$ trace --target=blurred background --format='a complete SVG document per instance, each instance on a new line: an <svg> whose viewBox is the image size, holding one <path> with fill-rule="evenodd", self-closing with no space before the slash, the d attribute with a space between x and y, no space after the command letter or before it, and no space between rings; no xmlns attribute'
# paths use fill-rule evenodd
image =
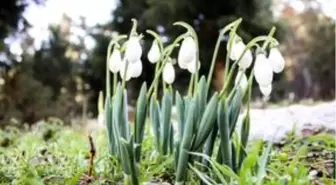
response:
<svg viewBox="0 0 336 185"><path fill-rule="evenodd" d="M37 121L51 116L60 118L68 122L76 118L93 118L97 116L97 100L99 91L104 89L106 51L109 40L119 34L128 34L132 25L131 18L136 18L139 22L138 32L144 33L147 28L157 31L167 44L183 31L171 26L176 21L184 21L194 26L200 41L200 59L202 63L201 73L206 74L209 68L211 57L220 28L240 17L244 19L238 32L247 42L255 36L267 34L273 25L277 27L276 37L281 43L281 48L286 60L286 67L285 72L275 76L274 89L270 100L275 103L288 100L295 101L310 99L316 101L332 100L335 96L335 36L336 0L206 0L73 0L0 0L0 127L12 123L26 123L31 125ZM154 67L147 61L146 56L152 40L150 36L146 35L142 44L144 49L142 60L144 65L143 72L140 78L131 80L128 86L130 100L135 99L140 85L140 81L152 82ZM215 76L212 85L214 90L221 88L226 48L222 46L220 51L216 66ZM187 86L189 75L184 71L177 71L177 79L173 86L183 91ZM253 96L255 101L261 98L260 92L256 91Z"/></svg>

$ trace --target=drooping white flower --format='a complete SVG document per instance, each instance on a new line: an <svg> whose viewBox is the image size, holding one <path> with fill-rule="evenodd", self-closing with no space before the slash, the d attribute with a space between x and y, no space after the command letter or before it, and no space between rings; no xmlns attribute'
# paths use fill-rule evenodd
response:
<svg viewBox="0 0 336 185"><path fill-rule="evenodd" d="M196 63L194 58L193 62L188 63L187 66L187 70L192 74L196 73L200 68L201 64L200 61L198 61L197 66L198 69L196 71Z"/></svg>
<svg viewBox="0 0 336 185"><path fill-rule="evenodd" d="M120 63L122 62L121 55L119 49L114 49L108 61L108 65L109 69L112 73L117 73L119 71L122 64Z"/></svg>
<svg viewBox="0 0 336 185"><path fill-rule="evenodd" d="M171 62L167 62L164 67L163 72L163 78L166 83L171 84L174 82L175 78L175 71L173 66Z"/></svg>
<svg viewBox="0 0 336 185"><path fill-rule="evenodd" d="M104 119L105 121L104 117L104 114L103 113L99 113L97 119L99 125L104 125Z"/></svg>
<svg viewBox="0 0 336 185"><path fill-rule="evenodd" d="M132 70L130 66L131 63L129 63L127 68L126 77L125 74L126 61L124 60L125 61L121 62L121 67L119 72L121 79L124 79L124 75L125 77L125 81L129 81L131 79L132 75Z"/></svg>
<svg viewBox="0 0 336 185"><path fill-rule="evenodd" d="M187 37L182 41L182 42L178 55L178 62L179 66L183 69L187 69L187 64L192 62L196 57L196 44L194 40L191 36Z"/></svg>
<svg viewBox="0 0 336 185"><path fill-rule="evenodd" d="M267 84L269 85L263 86L259 85L259 88L262 94L266 97L268 97L270 94L272 90L272 84Z"/></svg>
<svg viewBox="0 0 336 185"><path fill-rule="evenodd" d="M248 83L247 77L246 76L243 70L239 70L236 76L235 81L235 85L239 84L239 86L243 89L245 89L247 87Z"/></svg>
<svg viewBox="0 0 336 185"><path fill-rule="evenodd" d="M270 51L269 56L268 58L271 63L273 71L273 72L278 73L282 72L285 66L285 61L283 57L278 48L271 48Z"/></svg>
<svg viewBox="0 0 336 185"><path fill-rule="evenodd" d="M130 70L132 75L130 75L134 78L136 78L140 76L142 72L142 67L143 69L142 65L142 61L140 60L134 63L130 64Z"/></svg>
<svg viewBox="0 0 336 185"><path fill-rule="evenodd" d="M264 54L260 53L256 56L256 59L254 67L254 76L259 85L264 86L266 86L272 83L273 77L273 71L270 63Z"/></svg>
<svg viewBox="0 0 336 185"><path fill-rule="evenodd" d="M238 64L240 68L245 69L247 69L251 64L253 59L252 54L250 50L247 50L243 56L242 55L244 51L246 47L242 40L238 40L240 41L234 41L234 43L233 43L230 55L230 59L233 60L237 60L242 56L242 57Z"/></svg>
<svg viewBox="0 0 336 185"><path fill-rule="evenodd" d="M139 37L133 36L131 36L127 42L125 53L125 58L128 62L133 63L138 62L136 61L140 60L142 53L142 49L140 44Z"/></svg>
<svg viewBox="0 0 336 185"><path fill-rule="evenodd" d="M147 55L149 61L152 63L156 63L160 58L160 50L158 44L156 40L154 40L150 49L148 53L148 57Z"/></svg>

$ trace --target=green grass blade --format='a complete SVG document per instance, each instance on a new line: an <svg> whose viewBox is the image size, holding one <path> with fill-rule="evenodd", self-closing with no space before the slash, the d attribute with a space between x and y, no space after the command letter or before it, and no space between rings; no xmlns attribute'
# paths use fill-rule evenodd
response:
<svg viewBox="0 0 336 185"><path fill-rule="evenodd" d="M137 146L135 149L135 157L137 162L139 162L140 158L141 150L141 145L143 138L145 125L147 108L147 88L146 83L143 83L140 92L137 102L136 110L136 114L134 126L134 135L135 143Z"/></svg>
<svg viewBox="0 0 336 185"><path fill-rule="evenodd" d="M169 152L168 151L169 134L170 136L169 131L171 123L171 119L172 101L172 96L170 92L169 91L165 91L162 100L162 105L161 120L161 124L162 122L160 133L162 145L161 146L163 154L165 155Z"/></svg>

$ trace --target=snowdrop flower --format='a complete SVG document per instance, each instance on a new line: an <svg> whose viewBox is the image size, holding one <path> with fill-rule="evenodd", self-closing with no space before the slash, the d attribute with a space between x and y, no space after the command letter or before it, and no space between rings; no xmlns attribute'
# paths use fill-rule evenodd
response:
<svg viewBox="0 0 336 185"><path fill-rule="evenodd" d="M262 94L266 97L268 97L270 94L272 90L272 84L269 84L265 86L261 86L260 84L259 88Z"/></svg>
<svg viewBox="0 0 336 185"><path fill-rule="evenodd" d="M285 61L283 57L278 48L271 48L270 51L269 56L268 58L271 63L272 67L274 73L278 73L282 72L285 66Z"/></svg>
<svg viewBox="0 0 336 185"><path fill-rule="evenodd" d="M174 68L171 62L167 62L164 67L163 72L163 78L166 83L171 84L174 82L175 78L175 73Z"/></svg>
<svg viewBox="0 0 336 185"><path fill-rule="evenodd" d="M140 60L142 53L142 49L139 40L139 38L135 36L131 36L128 41L126 46L125 55L126 60L131 63L135 63L139 60Z"/></svg>
<svg viewBox="0 0 336 185"><path fill-rule="evenodd" d="M241 56L243 53L246 47L242 40L238 40L240 41L234 41L231 51L230 55L230 59L233 60L238 60ZM252 54L250 50L249 51L248 49L242 57L238 64L240 68L245 69L247 69L252 64L252 60L253 60Z"/></svg>
<svg viewBox="0 0 336 185"><path fill-rule="evenodd" d="M131 79L132 75L132 70L130 66L131 63L128 64L127 72L126 73L126 77L125 74L126 61L124 60L125 61L121 62L121 65L119 73L122 80L123 78L124 80L124 75L125 77L125 81L129 81Z"/></svg>
<svg viewBox="0 0 336 185"><path fill-rule="evenodd" d="M160 50L158 44L156 40L154 40L150 49L148 53L148 57L147 55L149 61L152 63L157 63L155 62L159 61L160 57L161 53L160 55Z"/></svg>
<svg viewBox="0 0 336 185"><path fill-rule="evenodd" d="M129 69L131 73L131 76L134 78L136 78L140 76L142 72L142 62L143 61L139 60L138 61L132 64L130 64L130 68Z"/></svg>
<svg viewBox="0 0 336 185"><path fill-rule="evenodd" d="M104 119L105 121L104 117L104 114L103 113L99 113L97 119L99 125L104 125Z"/></svg>
<svg viewBox="0 0 336 185"><path fill-rule="evenodd" d="M119 71L122 64L120 63L122 62L121 55L119 49L114 49L108 61L108 66L111 72L113 73L117 73Z"/></svg>
<svg viewBox="0 0 336 185"><path fill-rule="evenodd" d="M187 69L188 68L188 64L195 60L196 56L196 44L194 40L191 36L187 37L182 41L182 42L178 55L178 62L179 66L183 69Z"/></svg>
<svg viewBox="0 0 336 185"><path fill-rule="evenodd" d="M196 63L194 58L193 62L188 63L187 66L187 70L192 74L196 73L200 68L201 64L200 61L198 61L197 66L198 69L196 71Z"/></svg>
<svg viewBox="0 0 336 185"><path fill-rule="evenodd" d="M243 70L239 70L236 76L235 81L235 85L237 85L237 84L243 89L245 89L247 87L248 83L247 77L246 76Z"/></svg>
<svg viewBox="0 0 336 185"><path fill-rule="evenodd" d="M256 57L256 59L254 67L254 76L259 85L264 86L266 86L272 83L273 77L273 70L271 65L265 55L260 53Z"/></svg>

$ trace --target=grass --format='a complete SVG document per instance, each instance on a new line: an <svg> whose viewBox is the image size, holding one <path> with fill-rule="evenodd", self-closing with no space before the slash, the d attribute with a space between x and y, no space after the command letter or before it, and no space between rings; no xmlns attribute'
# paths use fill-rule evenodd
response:
<svg viewBox="0 0 336 185"><path fill-rule="evenodd" d="M121 165L117 160L108 155L108 145L105 131L98 131L92 134L96 153L94 160L92 179L87 176L90 166L90 147L88 137L80 130L67 126L62 125L61 122L41 122L30 129L18 129L14 127L6 127L0 131L0 184L25 184L29 185L50 184L88 184L87 182L92 181L92 184L121 184L123 177ZM335 140L334 136L322 134L309 137L310 138L297 138L290 134L283 144L273 145L271 149L265 171L265 177L262 184L285 184L289 185L328 184L335 184L335 157ZM148 133L144 138L142 159L140 165L140 182L147 182L151 181L155 183L164 182L174 183L174 171L175 166L173 157L167 157L161 156L154 152L154 140ZM189 184L200 184L200 176L193 170L189 170L188 180ZM250 153L262 142L258 141L253 141L249 146ZM248 181L252 184L257 184L253 180L254 176L253 172ZM247 160L252 158L248 155Z"/></svg>

